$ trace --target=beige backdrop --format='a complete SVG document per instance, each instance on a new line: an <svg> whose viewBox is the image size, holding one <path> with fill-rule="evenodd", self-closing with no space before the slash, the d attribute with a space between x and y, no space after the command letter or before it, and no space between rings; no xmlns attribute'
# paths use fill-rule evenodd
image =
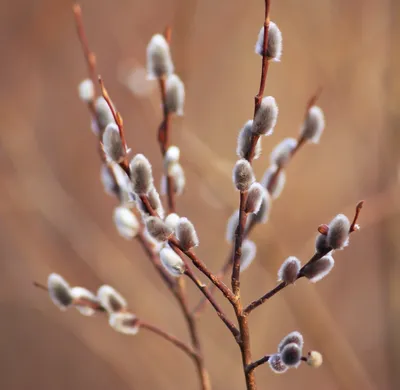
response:
<svg viewBox="0 0 400 390"><path fill-rule="evenodd" d="M304 366L281 376L273 375L265 365L256 371L261 389L387 390L400 388L400 298L398 169L399 85L398 17L400 8L396 0L274 0L270 16L280 26L284 37L284 52L281 63L271 65L265 93L275 96L281 110L275 134L264 141L264 155L254 165L259 176L268 164L268 151L283 137L297 135L307 99L321 85L324 89L319 102L327 114L327 129L319 146L306 146L288 168L288 182L282 197L274 203L270 221L253 235L258 244L258 259L243 276L244 300L250 301L275 285L277 268L286 256L296 255L305 261L312 253L316 227L340 211L351 215L358 199L368 200L361 219L362 231L352 236L350 248L336 255L335 271L325 280L314 286L301 279L294 288L288 288L255 313L251 323L254 357L274 351L281 337L295 328L304 334L306 349L319 349L325 356L325 365L317 371ZM0 23L1 50L0 95L1 124L0 137L0 251L1 255L0 388L5 390L162 389L198 389L193 364L170 345L145 332L132 339L113 332L102 318L84 318L73 311L61 314L42 291L32 288L32 280L45 281L49 272L59 272L72 282L95 290L101 282L112 284L128 298L131 307L141 316L187 339L186 329L176 305L136 243L128 243L117 235L110 219L115 201L105 195L99 182L99 162L85 107L77 98L77 84L87 74L74 28L70 0L1 1ZM125 121L129 146L151 158L158 181L161 163L156 140L156 129L161 117L158 90L154 89L141 97L140 69L145 63L145 48L152 34L161 31L170 23L173 29L172 48L177 70L187 86L186 116L173 122L173 142L180 146L187 175L187 190L178 203L179 214L187 216L196 224L201 242L198 252L215 271L224 260L229 249L223 238L227 218L238 205L238 196L230 182L238 130L252 114L253 97L258 87L260 59L252 50L263 19L263 0L87 0L82 2L89 39L98 57L100 71ZM215 390L244 389L238 347L210 308L200 322L202 339ZM138 69L133 93L126 85L126 69L133 66ZM194 304L200 295L190 288L190 298Z"/></svg>

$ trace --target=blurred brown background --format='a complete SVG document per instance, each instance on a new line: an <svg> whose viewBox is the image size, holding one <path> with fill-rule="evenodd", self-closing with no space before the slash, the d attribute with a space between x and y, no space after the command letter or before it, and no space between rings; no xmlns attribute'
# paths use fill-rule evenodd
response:
<svg viewBox="0 0 400 390"><path fill-rule="evenodd" d="M243 276L244 298L248 302L274 286L279 265L290 254L305 260L312 254L316 227L341 211L351 216L359 198L367 201L360 222L363 230L352 237L350 248L336 254L336 268L328 278L314 286L301 280L254 313L251 322L254 357L273 352L282 336L297 328L306 338L305 348L322 351L326 363L317 371L304 366L278 377L265 366L257 370L259 389L400 389L400 297L398 168L399 80L399 2L394 0L272 0L271 17L283 31L284 51L281 63L271 65L265 92L276 97L281 112L274 136L263 140L264 154L254 165L259 178L268 164L268 151L283 137L297 135L307 100L320 84L324 89L319 103L326 112L327 128L319 146L306 146L288 168L288 181L282 197L274 203L270 220L252 235L258 244L258 259ZM85 106L77 99L77 85L87 74L74 26L69 0L2 1L0 20L1 70L0 106L2 122L0 133L0 251L1 255L0 390L44 389L198 389L193 364L179 351L145 331L132 338L112 332L103 318L84 318L74 311L60 313L51 303L45 293L32 287L32 280L45 281L50 272L59 272L71 282L94 290L102 283L112 284L126 296L132 309L139 315L187 339L186 329L176 304L136 243L129 243L118 236L110 219L115 201L104 194L99 180L99 161ZM226 220L239 202L230 179L238 130L251 116L259 80L260 58L252 51L263 19L263 0L85 0L82 4L89 39L109 90L125 120L129 146L152 159L157 180L162 170L155 132L161 117L158 89L141 81L146 45L153 33L161 32L168 23L173 27L172 50L177 71L185 82L187 94L185 118L173 121L173 142L180 146L188 180L186 193L179 199L178 212L195 222L201 241L198 253L214 271L223 263L229 247L224 238ZM238 347L210 308L199 323L207 361L215 389L244 389ZM139 68L128 89L126 69ZM197 302L199 292L190 289L191 302Z"/></svg>

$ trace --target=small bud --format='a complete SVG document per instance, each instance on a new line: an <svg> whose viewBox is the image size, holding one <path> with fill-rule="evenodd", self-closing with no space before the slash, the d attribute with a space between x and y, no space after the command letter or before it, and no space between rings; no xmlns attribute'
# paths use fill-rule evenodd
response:
<svg viewBox="0 0 400 390"><path fill-rule="evenodd" d="M282 350L281 354L282 362L286 365L290 367L298 367L301 362L302 352L301 348L295 343L288 343Z"/></svg>
<svg viewBox="0 0 400 390"><path fill-rule="evenodd" d="M287 345L293 343L297 344L297 346L301 349L302 349L304 344L304 340L302 335L301 333L297 331L293 331L283 338L279 344L278 348L278 352L282 352L283 348Z"/></svg>
<svg viewBox="0 0 400 390"><path fill-rule="evenodd" d="M159 253L163 246L163 243L156 240L152 237L146 229L145 228L143 235L143 237L147 243L149 243L155 253Z"/></svg>
<svg viewBox="0 0 400 390"><path fill-rule="evenodd" d="M92 316L96 312L96 308L100 306L97 298L92 292L85 288L81 287L74 287L71 289L71 293L73 300L74 307L84 316Z"/></svg>
<svg viewBox="0 0 400 390"><path fill-rule="evenodd" d="M325 121L323 112L320 108L316 106L312 106L308 111L307 116L303 125L300 132L302 138L309 142L317 144L319 141L325 126Z"/></svg>
<svg viewBox="0 0 400 390"><path fill-rule="evenodd" d="M293 151L297 145L297 140L293 138L286 138L274 148L270 156L271 165L276 165L279 167L285 166L290 159Z"/></svg>
<svg viewBox="0 0 400 390"><path fill-rule="evenodd" d="M243 241L243 242L241 250L242 252L240 262L240 272L242 272L246 270L251 264L255 258L257 250L256 244L252 241L247 239Z"/></svg>
<svg viewBox="0 0 400 390"><path fill-rule="evenodd" d="M315 246L316 252L324 254L329 253L332 249L328 244L327 236L322 234L318 234L316 238Z"/></svg>
<svg viewBox="0 0 400 390"><path fill-rule="evenodd" d="M280 169L276 177L276 174L278 167L275 165L271 165L265 172L263 177L261 183L267 190L273 199L277 199L281 194L285 185L286 181L286 175L284 170Z"/></svg>
<svg viewBox="0 0 400 390"><path fill-rule="evenodd" d="M86 103L92 102L94 99L94 86L92 80L88 79L85 79L80 83L78 88L79 96L82 101Z"/></svg>
<svg viewBox="0 0 400 390"><path fill-rule="evenodd" d="M173 234L173 230L163 221L160 218L156 217L149 217L146 221L146 226L147 230L152 237L158 241L162 242L168 240L169 237Z"/></svg>
<svg viewBox="0 0 400 390"><path fill-rule="evenodd" d="M175 230L178 223L180 219L179 215L175 213L171 213L165 218L165 222L171 229Z"/></svg>
<svg viewBox="0 0 400 390"><path fill-rule="evenodd" d="M349 237L350 226L351 226L350 222L346 216L342 214L338 214L329 224L329 228L327 236L327 241L329 246L336 250L342 249L348 245Z"/></svg>
<svg viewBox="0 0 400 390"><path fill-rule="evenodd" d="M258 135L271 135L276 124L278 115L278 107L275 100L272 96L267 96L262 99L261 104L259 108L256 113L252 128L253 134Z"/></svg>
<svg viewBox="0 0 400 390"><path fill-rule="evenodd" d="M253 124L253 120L249 120L240 131L237 142L237 148L236 152L239 157L244 158L249 155L251 147L251 143L253 135L252 128ZM261 138L259 138L256 144L254 155L254 159L258 159L261 154Z"/></svg>
<svg viewBox="0 0 400 390"><path fill-rule="evenodd" d="M235 239L235 234L239 221L239 210L236 210L231 216L228 220L227 224L226 233L225 237L227 242L233 242Z"/></svg>
<svg viewBox="0 0 400 390"><path fill-rule="evenodd" d="M139 330L139 322L137 318L134 314L126 312L115 312L110 314L109 319L109 324L112 328L118 332L129 335L136 335Z"/></svg>
<svg viewBox="0 0 400 390"><path fill-rule="evenodd" d="M174 193L179 196L183 193L185 187L186 181L184 173L182 166L178 163L172 163L168 168L168 175L171 179ZM166 196L167 193L167 179L165 175L163 175L161 181L161 193Z"/></svg>
<svg viewBox="0 0 400 390"><path fill-rule="evenodd" d="M48 287L48 291L51 299L54 304L59 307L60 310L66 310L68 306L72 305L72 300L71 289L69 285L64 278L59 275L55 273L51 273L48 278L48 282L47 283Z"/></svg>
<svg viewBox="0 0 400 390"><path fill-rule="evenodd" d="M278 272L278 281L282 281L288 284L293 284L297 279L297 277L301 267L301 263L300 262L296 257L292 256L286 259L281 266Z"/></svg>
<svg viewBox="0 0 400 390"><path fill-rule="evenodd" d="M266 56L270 59L276 62L280 61L281 56L282 52L282 36L281 32L275 23L270 21L268 31L268 40ZM255 49L256 53L262 56L264 55L263 51L264 35L264 25L260 31L258 37Z"/></svg>
<svg viewBox="0 0 400 390"><path fill-rule="evenodd" d="M100 172L100 179L102 183L105 192L109 195L115 195L116 193L116 185L115 180L111 172L110 173L110 169L106 164L102 164Z"/></svg>
<svg viewBox="0 0 400 390"><path fill-rule="evenodd" d="M306 361L308 365L314 368L318 368L321 366L323 362L323 358L322 354L316 351L309 351L307 357L307 361Z"/></svg>
<svg viewBox="0 0 400 390"><path fill-rule="evenodd" d="M176 228L176 235L181 245L184 250L188 250L199 245L199 240L197 234L193 225L186 217L180 218Z"/></svg>
<svg viewBox="0 0 400 390"><path fill-rule="evenodd" d="M180 149L176 146L170 146L167 150L164 159L164 163L167 168L172 164L177 163L178 163L180 158Z"/></svg>
<svg viewBox="0 0 400 390"><path fill-rule="evenodd" d="M269 214L271 207L271 200L269 194L265 190L265 195L262 199L260 207L257 213L250 215L250 218L248 218L248 221L252 223L260 223L265 224L268 220Z"/></svg>
<svg viewBox="0 0 400 390"><path fill-rule="evenodd" d="M315 283L319 281L329 274L332 269L334 265L334 260L332 256L328 255L316 261L309 264L303 269L302 274L307 278L313 283Z"/></svg>
<svg viewBox="0 0 400 390"><path fill-rule="evenodd" d="M121 139L118 126L113 123L107 124L107 126L103 134L102 140L103 144L103 148L106 155L107 159L118 163L121 162L125 155L125 150L123 145Z"/></svg>
<svg viewBox="0 0 400 390"><path fill-rule="evenodd" d="M273 354L275 355L271 355L268 361L268 363L271 369L274 373L280 374L285 372L289 369L288 368L282 361L280 354Z"/></svg>
<svg viewBox="0 0 400 390"><path fill-rule="evenodd" d="M112 313L121 311L127 309L127 303L124 297L112 287L108 285L102 285L97 292L97 296L102 306L108 313Z"/></svg>
<svg viewBox="0 0 400 390"><path fill-rule="evenodd" d="M97 121L100 127L100 131L102 131L106 128L108 124L113 123L115 123L115 121L112 113L105 99L101 96L96 99L95 104L95 109L97 117Z"/></svg>
<svg viewBox="0 0 400 390"><path fill-rule="evenodd" d="M153 181L152 170L151 165L147 158L142 154L138 154L134 156L130 163L131 179L133 186L133 191L137 194L141 195L146 194L153 188Z"/></svg>
<svg viewBox="0 0 400 390"><path fill-rule="evenodd" d="M132 193L133 192L132 183L129 177L125 171L118 164L114 162L110 162L109 167L110 171L111 171L116 183L117 187L120 192L123 191L128 193Z"/></svg>
<svg viewBox="0 0 400 390"><path fill-rule="evenodd" d="M183 116L183 109L185 98L185 90L184 85L180 78L176 74L172 74L167 77L166 83L166 99L165 101L168 112L177 114L179 116Z"/></svg>
<svg viewBox="0 0 400 390"><path fill-rule="evenodd" d="M183 261L179 255L175 253L173 249L167 246L160 250L160 259L162 263L165 268L172 276L177 277L182 275L185 271L185 265Z"/></svg>
<svg viewBox="0 0 400 390"><path fill-rule="evenodd" d="M164 36L160 34L157 34L152 37L147 47L147 64L148 78L153 79L160 78L169 75L173 73L174 68L171 57L169 45Z"/></svg>
<svg viewBox="0 0 400 390"><path fill-rule="evenodd" d="M248 191L248 194L245 207L245 212L249 214L250 213L258 213L260 209L263 199L266 198L266 191L263 186L259 183L255 182L250 187Z"/></svg>
<svg viewBox="0 0 400 390"><path fill-rule="evenodd" d="M236 162L233 172L233 181L237 189L242 192L247 191L251 185L255 180L252 167L248 161L244 159L241 159Z"/></svg>
<svg viewBox="0 0 400 390"><path fill-rule="evenodd" d="M124 238L128 240L132 239L134 237L138 234L140 226L136 216L135 216L131 210L123 206L119 206L114 209L113 220L119 234Z"/></svg>

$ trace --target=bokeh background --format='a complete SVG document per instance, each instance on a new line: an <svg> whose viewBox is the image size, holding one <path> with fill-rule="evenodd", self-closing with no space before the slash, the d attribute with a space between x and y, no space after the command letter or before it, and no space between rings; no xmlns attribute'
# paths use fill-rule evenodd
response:
<svg viewBox="0 0 400 390"><path fill-rule="evenodd" d="M277 268L288 255L295 255L304 261L312 254L316 228L341 211L351 216L358 199L367 200L360 221L363 230L352 236L349 248L337 254L334 272L315 286L302 280L254 312L251 322L254 357L273 352L282 336L297 328L305 337L305 348L322 351L326 362L318 371L305 366L281 376L273 375L266 365L256 370L260 389L386 390L400 388L400 268L398 167L400 86L398 45L400 5L396 0L272 0L271 17L281 28L285 42L282 63L271 65L265 93L275 96L281 111L274 135L264 140L264 154L254 165L259 178L268 165L270 149L284 137L297 135L308 98L322 85L319 103L326 113L327 127L319 146L306 146L287 168L288 182L282 196L274 203L269 223L258 228L252 236L258 245L258 258L243 276L244 300L250 301L275 285ZM99 179L99 161L86 107L77 99L77 85L87 72L75 31L70 0L2 0L0 18L1 78L0 99L1 120L0 141L0 291L0 388L5 390L44 389L196 389L198 385L192 362L167 343L144 331L134 338L111 331L103 317L85 318L74 311L59 313L45 294L31 285L33 280L45 282L50 271L61 273L72 283L95 290L102 283L112 284L125 295L136 314L187 340L187 331L175 301L159 279L138 244L118 237L110 217L116 201L104 194ZM254 54L254 44L263 20L263 0L85 0L81 2L91 47L97 54L99 70L124 118L129 146L152 159L156 180L161 176L161 162L155 133L161 118L159 95L156 85L144 81L145 49L151 36L169 24L173 28L172 51L177 71L185 82L187 94L185 117L173 120L173 143L180 146L187 177L187 190L178 202L178 212L194 221L201 241L198 253L214 271L224 262L230 246L224 240L226 220L239 203L231 181L238 130L251 116L260 73L260 58ZM238 347L210 307L199 322L207 363L215 389L244 389ZM189 286L190 299L195 305L200 294Z"/></svg>

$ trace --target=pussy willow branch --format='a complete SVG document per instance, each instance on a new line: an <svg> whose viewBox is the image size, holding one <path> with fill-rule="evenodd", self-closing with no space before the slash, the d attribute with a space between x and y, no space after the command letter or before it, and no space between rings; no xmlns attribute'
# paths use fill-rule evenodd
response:
<svg viewBox="0 0 400 390"><path fill-rule="evenodd" d="M252 311L263 304L263 303L271 298L288 285L284 282L282 282L261 297L254 301L249 304L244 311L245 315L249 315ZM320 259L324 256L328 254L332 249L331 247L323 252L316 252L305 265L303 265L298 274L297 279L304 277L303 272L306 266ZM361 201L357 204L354 218L349 231L350 234L358 229L356 227L357 225L357 221L364 203L364 201Z"/></svg>
<svg viewBox="0 0 400 390"><path fill-rule="evenodd" d="M233 260L234 252L235 248L233 245L229 254L224 264L216 275L221 279L226 275L230 268ZM314 95L311 96L306 105L305 116L306 117L310 108L315 104L321 92L321 88L319 88ZM207 300L204 298L202 298L192 311L197 316L199 316L205 308L207 304ZM305 143L301 136L298 138L296 147L291 151L290 157L286 164L287 165L302 147ZM270 193L283 167L278 167L277 169L271 177L271 179L268 184L267 191ZM256 225L256 224L252 218L247 225L244 234L244 239L248 236ZM213 292L216 286L210 285L210 291Z"/></svg>
<svg viewBox="0 0 400 390"><path fill-rule="evenodd" d="M141 329L145 329L159 336L168 341L180 349L184 352L190 357L195 360L198 356L196 351L183 341L163 330L159 327L155 325L145 321L138 319L137 324ZM103 306L98 303L88 300L80 300L78 299L73 302L72 306L87 306L100 313L107 313ZM48 292L48 287L36 281L32 283L36 287L40 289Z"/></svg>
<svg viewBox="0 0 400 390"><path fill-rule="evenodd" d="M158 130L158 140L163 158L164 158L170 143L169 141L170 137L171 119L172 119L171 114L168 109L167 103L166 84L166 78L163 76L158 79L162 104L163 112L163 118ZM173 182L173 178L169 175L167 169L165 173L166 181L166 188L168 207L169 213L174 213L176 208L175 203L175 196ZM171 39L171 28L167 27L164 35L166 40L170 45Z"/></svg>
<svg viewBox="0 0 400 390"><path fill-rule="evenodd" d="M266 355L261 358L253 362L246 367L246 369L248 372L252 371L256 368L263 364L267 363L271 357L271 355ZM307 362L307 357L303 356L301 357L301 361L306 362Z"/></svg>
<svg viewBox="0 0 400 390"><path fill-rule="evenodd" d="M151 246L143 235L143 232L140 232L137 239L147 255L149 259L176 299L181 309L189 330L191 342L196 353L194 357L196 368L198 372L200 384L202 390L211 390L211 386L208 373L205 367L199 338L195 318L190 311L183 288L181 284L175 284L174 282L162 265L159 258L154 252ZM83 23L81 10L80 6L76 4L73 8L78 34L86 60L89 74L95 89L97 82L97 77L95 55L89 48ZM126 152L126 144L124 136L122 118L116 113L106 90L102 87L102 93L111 111L120 131L121 141L124 142ZM88 106L90 113L100 129L94 103L90 102ZM103 163L105 162L105 156L101 146L101 133L99 133L100 157ZM129 166L126 160L121 167L129 174ZM167 40L170 40L170 31L166 33ZM105 87L100 82L100 86Z"/></svg>
<svg viewBox="0 0 400 390"><path fill-rule="evenodd" d="M244 234L247 219L247 215L244 211L247 196L247 192L240 192L239 221L235 236L235 245L233 261L233 266L231 282L234 295L237 299L234 303L234 308L240 331L240 338L239 345L241 353L243 369L247 388L247 390L256 390L256 385L255 376L253 371L247 371L246 368L252 361L251 350L250 335L247 316L244 314L240 296L240 270L241 250ZM254 120L259 109L264 92L269 62L267 55L268 40L269 18L270 0L265 0L264 36L263 47L263 51L260 84L258 93L255 97L254 116ZM250 152L246 158L251 163L254 157L255 149L259 136L253 134Z"/></svg>

